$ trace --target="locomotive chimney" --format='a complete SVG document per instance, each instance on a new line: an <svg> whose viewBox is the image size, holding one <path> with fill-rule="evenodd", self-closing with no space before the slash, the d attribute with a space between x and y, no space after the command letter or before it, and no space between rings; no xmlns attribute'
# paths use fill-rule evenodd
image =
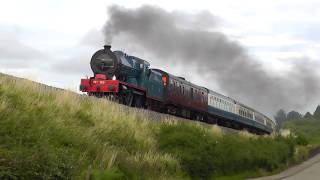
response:
<svg viewBox="0 0 320 180"><path fill-rule="evenodd" d="M111 45L106 44L105 46L104 44L104 49L106 50L110 50L111 49Z"/></svg>

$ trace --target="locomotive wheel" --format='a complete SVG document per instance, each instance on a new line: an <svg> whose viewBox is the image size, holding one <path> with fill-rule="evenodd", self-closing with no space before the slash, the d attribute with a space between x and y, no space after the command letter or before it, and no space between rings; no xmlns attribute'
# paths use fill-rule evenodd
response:
<svg viewBox="0 0 320 180"><path fill-rule="evenodd" d="M134 98L133 94L130 92L129 92L125 95L124 100L124 104L130 106L132 106L133 102L133 98Z"/></svg>
<svg viewBox="0 0 320 180"><path fill-rule="evenodd" d="M166 109L166 113L173 115L178 115L178 111L176 107L172 106L168 106Z"/></svg>
<svg viewBox="0 0 320 180"><path fill-rule="evenodd" d="M134 95L133 101L133 105L136 107L144 107L144 101L143 96L139 95Z"/></svg>

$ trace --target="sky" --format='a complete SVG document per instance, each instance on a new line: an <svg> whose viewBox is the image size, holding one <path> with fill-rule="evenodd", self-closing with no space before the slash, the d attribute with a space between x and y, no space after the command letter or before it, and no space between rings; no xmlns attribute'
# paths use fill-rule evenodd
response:
<svg viewBox="0 0 320 180"><path fill-rule="evenodd" d="M108 22L112 22L111 14L115 19L117 14L127 12L132 8L134 12L143 11L143 7L160 14L178 19L174 22L196 31L216 32L223 37L226 47L220 44L221 48L235 47L240 49L241 56L250 57L243 61L249 67L262 69L251 73L235 73L236 69L221 71L213 68L205 70L213 72L205 75L199 68L188 61L183 61L184 56L180 55L177 62L163 60L162 54L142 46L152 42L131 38L136 36L133 31L123 31L112 40L113 50L118 49L150 61L152 67L159 68L179 76L184 76L190 81L235 98L251 106L257 106L259 110L270 115L280 108L288 110L294 109L303 113L307 111L313 112L320 99L316 83L319 82L319 73L316 69L320 67L320 32L320 2L313 0L271 0L267 1L245 0L238 1L226 0L200 0L196 1L168 0L159 1L151 0L138 0L134 1L124 0L110 1L94 0L89 1L79 0L31 0L27 1L11 0L1 2L0 13L0 72L30 79L50 85L77 91L81 78L92 75L89 64L92 54L111 39L106 39L105 29ZM248 93L248 88L244 87L241 79L229 78L228 72L239 77L245 77L247 81L253 81L255 86L259 81L269 83L266 92L258 88L257 91ZM228 69L226 63L222 64L220 68ZM275 95L274 91L281 91L283 95ZM119 7L118 11L109 7ZM158 27L160 32L166 27ZM250 69L242 67L243 72ZM180 48L181 54L186 51ZM191 23L185 24L189 18ZM207 62L201 59L197 62ZM167 56L167 60L174 57ZM259 72L265 75L260 77ZM254 78L257 74L260 78ZM282 86L288 84L293 86ZM289 101L288 97L294 99Z"/></svg>

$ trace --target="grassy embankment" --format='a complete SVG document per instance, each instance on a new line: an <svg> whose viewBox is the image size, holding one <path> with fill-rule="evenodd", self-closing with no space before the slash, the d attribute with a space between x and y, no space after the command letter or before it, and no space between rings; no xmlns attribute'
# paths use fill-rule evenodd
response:
<svg viewBox="0 0 320 180"><path fill-rule="evenodd" d="M284 123L284 127L285 129L289 129L295 134L299 135L300 141L304 144L308 145L309 149L319 148L320 146L320 118L316 117L312 117L308 118L304 118L293 120L288 121Z"/></svg>
<svg viewBox="0 0 320 180"><path fill-rule="evenodd" d="M257 137L246 133L234 134L222 134L217 127L205 126L198 123L181 121L171 117L136 109L128 108L108 101L78 95L65 91L54 91L25 80L18 80L0 75L0 179L207 179L226 178L241 179L252 176L264 175L284 168L295 161L299 161L296 149L297 145L296 137Z"/></svg>

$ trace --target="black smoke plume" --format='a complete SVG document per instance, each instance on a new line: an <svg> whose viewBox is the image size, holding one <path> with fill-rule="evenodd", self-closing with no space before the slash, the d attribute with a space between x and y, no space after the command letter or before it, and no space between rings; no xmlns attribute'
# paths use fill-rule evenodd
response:
<svg viewBox="0 0 320 180"><path fill-rule="evenodd" d="M143 6L139 8L132 9L116 6L111 6L108 10L110 17L104 27L104 31L106 42L116 41L121 39L124 46L134 46L139 48L141 53L144 51L150 53L159 60L165 63L174 65L177 61L183 64L186 68L189 66L196 67L202 78L206 76L208 84L207 87L212 87L210 82L216 82L219 86L226 94L270 115L280 108L306 110L307 106L315 102L319 96L319 80L316 74L315 65L312 61L307 58L301 58L296 60L297 63L292 64L292 69L284 76L274 75L264 70L261 64L249 55L245 48L238 43L217 30L220 20L219 18L206 11L195 14L188 14L174 11L170 12L154 6Z"/></svg>

